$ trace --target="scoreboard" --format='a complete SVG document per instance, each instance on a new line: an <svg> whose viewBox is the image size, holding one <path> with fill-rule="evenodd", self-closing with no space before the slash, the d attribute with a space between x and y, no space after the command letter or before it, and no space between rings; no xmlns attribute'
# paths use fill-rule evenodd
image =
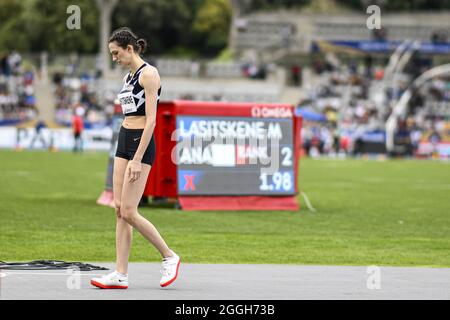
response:
<svg viewBox="0 0 450 320"><path fill-rule="evenodd" d="M295 174L294 165L295 159L293 117L264 117L183 115L176 115L176 147L172 156L177 166L177 190L179 195L213 195L234 196L295 195Z"/></svg>
<svg viewBox="0 0 450 320"><path fill-rule="evenodd" d="M258 210L295 211L299 210L298 195L298 176L302 118L295 116L294 106L290 104L175 100L173 101L161 101L158 107L154 134L156 145L156 158L149 175L143 196L159 197L176 200L177 206L183 210L191 211L204 210Z"/></svg>

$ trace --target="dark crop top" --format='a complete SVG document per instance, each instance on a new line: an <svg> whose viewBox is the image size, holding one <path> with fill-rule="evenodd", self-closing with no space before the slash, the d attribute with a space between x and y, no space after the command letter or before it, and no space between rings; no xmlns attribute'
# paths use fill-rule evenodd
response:
<svg viewBox="0 0 450 320"><path fill-rule="evenodd" d="M124 114L124 116L132 116L145 115L145 92L143 87L139 83L139 77L142 71L145 66L150 65L146 62L141 66L140 66L133 76L132 78L129 72L124 79L124 84L120 93L126 92L128 86L133 86L132 92L133 96L137 109L137 111L129 113ZM157 104L159 103L161 91L161 87L159 87L157 95Z"/></svg>

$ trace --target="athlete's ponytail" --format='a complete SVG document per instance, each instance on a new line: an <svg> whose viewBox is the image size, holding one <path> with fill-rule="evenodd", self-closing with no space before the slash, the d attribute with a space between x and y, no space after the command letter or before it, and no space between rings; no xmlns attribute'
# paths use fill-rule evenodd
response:
<svg viewBox="0 0 450 320"><path fill-rule="evenodd" d="M147 44L146 40L141 38L137 40L137 43L139 47L139 54L141 54L145 53L147 46Z"/></svg>
<svg viewBox="0 0 450 320"><path fill-rule="evenodd" d="M124 49L126 49L128 45L131 45L136 53L140 55L144 53L147 47L147 43L143 38L139 39L128 27L124 27L118 29L114 31L109 39L108 43L115 42Z"/></svg>

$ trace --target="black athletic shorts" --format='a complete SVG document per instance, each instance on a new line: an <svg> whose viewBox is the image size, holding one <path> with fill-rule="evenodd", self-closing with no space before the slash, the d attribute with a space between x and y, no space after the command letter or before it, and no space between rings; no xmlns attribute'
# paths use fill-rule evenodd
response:
<svg viewBox="0 0 450 320"><path fill-rule="evenodd" d="M141 138L144 129L128 129L122 126L120 128L118 142L117 150L115 156L123 158L128 160L132 160L139 145ZM151 140L144 154L141 162L152 166L155 159L156 151L156 145L154 140L154 136L152 136Z"/></svg>

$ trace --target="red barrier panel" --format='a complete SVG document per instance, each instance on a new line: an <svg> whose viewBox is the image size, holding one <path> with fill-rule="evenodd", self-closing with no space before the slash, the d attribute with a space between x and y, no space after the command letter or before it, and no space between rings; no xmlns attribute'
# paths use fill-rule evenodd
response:
<svg viewBox="0 0 450 320"><path fill-rule="evenodd" d="M171 159L171 153L176 145L176 141L171 139L172 134L176 128L176 111L174 102L160 102L157 113L156 126L154 132L156 147L156 157L149 175L144 193L145 196L166 197L177 197L177 170L176 165Z"/></svg>

